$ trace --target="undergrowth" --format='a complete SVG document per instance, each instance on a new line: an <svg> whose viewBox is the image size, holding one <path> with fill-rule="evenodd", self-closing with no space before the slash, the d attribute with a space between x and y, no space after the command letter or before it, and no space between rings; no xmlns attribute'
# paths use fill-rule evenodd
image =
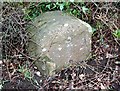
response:
<svg viewBox="0 0 120 91"><path fill-rule="evenodd" d="M33 2L20 2L16 3L4 3L2 9L2 19L3 17L2 24L3 22L2 29L2 35L3 33L2 40L2 55L3 59L2 64L2 74L3 78L1 82L0 87L4 89L8 88L22 89L29 88L29 85L31 88L42 89L62 89L60 88L66 89L70 89L71 87L85 89L95 89L99 90L101 89L116 90L120 89L120 77L119 73L120 67L119 69L120 57L120 32L119 9L119 2L114 3L112 2L107 3L103 2L104 3L96 2L98 3L92 2L48 2ZM85 21L90 24L93 28L92 45L92 56L93 56L86 65L88 65L89 69L93 71L95 73L91 75L85 73L86 69L80 67L80 65L76 65L62 70L59 72L53 77L45 77L47 78L36 77L33 62L34 59L30 57L28 52L27 50L28 40L29 42L28 32L26 32L26 26L28 26L36 17L45 12L51 11L55 11L53 10L58 10L69 13ZM27 85L23 85L25 81ZM95 62L92 65L91 62Z"/></svg>

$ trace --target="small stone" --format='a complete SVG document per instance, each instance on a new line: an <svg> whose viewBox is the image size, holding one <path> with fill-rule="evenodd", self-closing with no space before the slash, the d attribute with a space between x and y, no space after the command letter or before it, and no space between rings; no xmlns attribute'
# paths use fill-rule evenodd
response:
<svg viewBox="0 0 120 91"><path fill-rule="evenodd" d="M0 61L0 65L3 63L1 59Z"/></svg>
<svg viewBox="0 0 120 91"><path fill-rule="evenodd" d="M82 75L79 75L79 77L82 81L83 77L85 77L85 75L84 74L80 74Z"/></svg>
<svg viewBox="0 0 120 91"><path fill-rule="evenodd" d="M35 69L37 69L36 65L34 68Z"/></svg>
<svg viewBox="0 0 120 91"><path fill-rule="evenodd" d="M101 84L100 88L101 86L101 90L106 89L107 89L106 86L104 86L101 82L100 86Z"/></svg>
<svg viewBox="0 0 120 91"><path fill-rule="evenodd" d="M110 55L107 51L106 56L106 58L113 58L114 57L111 53Z"/></svg>
<svg viewBox="0 0 120 91"><path fill-rule="evenodd" d="M41 76L40 72L38 71L35 73L39 76Z"/></svg>
<svg viewBox="0 0 120 91"><path fill-rule="evenodd" d="M98 79L99 83L101 80L99 77Z"/></svg>

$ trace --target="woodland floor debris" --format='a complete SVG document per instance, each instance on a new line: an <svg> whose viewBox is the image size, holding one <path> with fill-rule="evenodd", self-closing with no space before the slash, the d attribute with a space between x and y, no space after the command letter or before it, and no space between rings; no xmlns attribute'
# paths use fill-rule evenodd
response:
<svg viewBox="0 0 120 91"><path fill-rule="evenodd" d="M3 35L2 40L2 52L3 56L2 67L2 77L3 89L1 90L13 89L17 89L18 91L22 91L23 89L42 90L54 91L60 89L64 90L77 89L89 90L89 89L93 90L107 89L116 90L116 91L120 89L120 66L115 64L117 62L116 61L120 62L120 40L116 40L112 33L116 28L120 28L120 23L119 18L117 18L119 10L115 4L113 3L106 4L102 3L97 3L98 7L96 8L93 3L88 2L87 5L93 6L95 7L91 7L92 13L90 16L88 16L90 20L86 20L92 25L96 25L98 23L102 22L102 24L94 33L92 37L92 52L93 56L89 61L85 60L85 65L87 65L87 69L79 63L75 65L71 65L71 66L65 69L61 69L54 77L45 77L39 76L35 74L36 70L35 68L34 70L33 59L28 54L27 50L26 49L28 41L28 38L27 33L25 30L27 24L29 24L28 22L23 19L24 14L22 12L20 8L13 8L11 4L5 3L3 7L2 17L3 19L2 24L3 22L2 31ZM116 14L114 18L109 12L104 11L105 8L106 10L110 9L110 11L115 10L115 12L111 14ZM110 18L109 22L105 21ZM113 22L115 23L110 23Z"/></svg>

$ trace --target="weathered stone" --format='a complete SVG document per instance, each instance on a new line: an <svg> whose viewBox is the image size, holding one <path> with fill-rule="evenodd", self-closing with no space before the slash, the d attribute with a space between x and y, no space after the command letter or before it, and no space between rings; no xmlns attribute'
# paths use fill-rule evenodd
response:
<svg viewBox="0 0 120 91"><path fill-rule="evenodd" d="M52 72L50 71L52 70L59 69L63 67L68 65L72 60L72 64L73 63L84 60L87 58L90 52L91 48L91 40L92 30L90 26L90 25L75 17L68 14L66 14L60 11L53 11L51 12L47 12L43 14L36 18L33 24L36 27L31 27L28 29L30 33L31 41L29 44L29 49L28 49L31 54L29 54L33 57L39 57L41 54L48 57L51 60L52 64L51 66L53 66L50 70L49 68L49 72L45 73L46 75ZM37 60L36 66L37 64L38 69L43 70L43 74L45 69L42 68L42 65L38 65L43 63L40 62L39 64ZM49 62L50 64L50 61ZM46 63L47 65L47 62Z"/></svg>

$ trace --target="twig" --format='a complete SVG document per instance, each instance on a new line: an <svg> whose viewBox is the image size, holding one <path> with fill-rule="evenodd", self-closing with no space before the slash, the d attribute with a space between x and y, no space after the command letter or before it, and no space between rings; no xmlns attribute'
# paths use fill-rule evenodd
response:
<svg viewBox="0 0 120 91"><path fill-rule="evenodd" d="M9 72L8 63L9 62L6 62L7 70L8 75L11 82L11 73Z"/></svg>
<svg viewBox="0 0 120 91"><path fill-rule="evenodd" d="M28 56L15 47L14 45L9 42L10 45L14 48L20 53L27 58L33 60L35 60L35 58L30 58L32 57Z"/></svg>

